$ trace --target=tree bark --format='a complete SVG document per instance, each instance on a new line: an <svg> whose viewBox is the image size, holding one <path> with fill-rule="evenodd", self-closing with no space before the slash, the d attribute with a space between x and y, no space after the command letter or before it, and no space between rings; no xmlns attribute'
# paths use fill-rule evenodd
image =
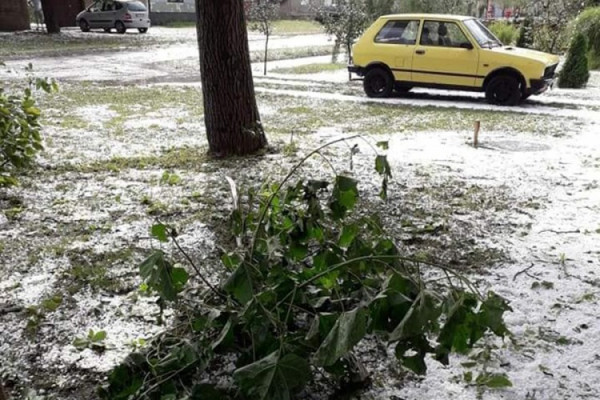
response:
<svg viewBox="0 0 600 400"><path fill-rule="evenodd" d="M56 10L57 6L59 8L58 1L54 0L41 0L47 33L51 34L56 33L60 33L60 27Z"/></svg>
<svg viewBox="0 0 600 400"><path fill-rule="evenodd" d="M1 382L0 383L0 400L9 400L8 395L7 395Z"/></svg>
<svg viewBox="0 0 600 400"><path fill-rule="evenodd" d="M254 153L266 146L267 142L261 123L256 101L249 54L248 40L243 2L242 0L196 0L198 38L205 123L210 152L215 156L246 155Z"/></svg>

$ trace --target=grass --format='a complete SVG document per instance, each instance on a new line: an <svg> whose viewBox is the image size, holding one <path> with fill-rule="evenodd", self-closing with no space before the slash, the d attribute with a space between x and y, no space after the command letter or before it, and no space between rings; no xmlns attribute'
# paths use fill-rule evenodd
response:
<svg viewBox="0 0 600 400"><path fill-rule="evenodd" d="M207 149L203 147L182 147L180 148L172 148L160 154L156 155L133 157L114 157L108 160L98 161L80 165L66 164L56 167L54 171L62 173L71 172L87 173L110 172L117 172L129 169L137 169L141 170L150 169L172 169L177 168L197 171L208 160Z"/></svg>
<svg viewBox="0 0 600 400"><path fill-rule="evenodd" d="M273 61L318 56L331 55L332 49L331 45L326 46L306 47L275 49L268 51L268 61ZM250 58L251 62L262 62L264 58L264 51L254 51L250 53Z"/></svg>
<svg viewBox="0 0 600 400"><path fill-rule="evenodd" d="M288 68L280 68L270 71L274 73L289 74L312 74L330 71L336 71L347 68L347 64L337 63L315 63L309 64L296 66Z"/></svg>
<svg viewBox="0 0 600 400"><path fill-rule="evenodd" d="M568 118L528 114L516 114L511 112L482 110L471 110L435 107L431 106L421 107L402 105L372 104L359 104L351 102L292 97L286 98L282 95L260 94L261 104L278 107L278 112L265 115L263 119L267 132L287 135L291 132L300 133L310 133L325 127L337 127L346 132L361 132L367 134L392 134L441 130L448 130L472 132L474 121L482 121L482 132L492 131L531 132L541 134L553 133L551 127L560 127L561 133L571 124Z"/></svg>
<svg viewBox="0 0 600 400"><path fill-rule="evenodd" d="M89 53L90 50L110 51L132 49L138 49L142 46L151 46L161 44L169 44L177 42L177 40L144 35L122 35L101 33L97 32L85 34L75 35L71 32L65 32L55 35L31 32L20 34L0 34L0 57L54 56L82 52Z"/></svg>
<svg viewBox="0 0 600 400"><path fill-rule="evenodd" d="M316 34L324 32L322 25L315 21L309 20L276 20L273 25L275 34L278 35L305 34Z"/></svg>

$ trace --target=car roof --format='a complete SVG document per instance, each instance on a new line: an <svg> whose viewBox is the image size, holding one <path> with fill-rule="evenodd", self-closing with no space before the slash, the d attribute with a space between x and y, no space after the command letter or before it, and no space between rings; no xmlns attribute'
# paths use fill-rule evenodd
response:
<svg viewBox="0 0 600 400"><path fill-rule="evenodd" d="M462 21L470 19L474 19L475 18L470 16L466 16L443 14L423 14L414 13L410 14L395 14L385 15L380 18L384 19L401 18L427 19L436 19Z"/></svg>

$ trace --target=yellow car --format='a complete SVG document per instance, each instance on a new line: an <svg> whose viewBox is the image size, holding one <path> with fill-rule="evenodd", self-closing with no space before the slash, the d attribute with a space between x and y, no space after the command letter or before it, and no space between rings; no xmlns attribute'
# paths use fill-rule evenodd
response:
<svg viewBox="0 0 600 400"><path fill-rule="evenodd" d="M532 95L541 94L553 85L559 57L541 52L504 45L478 20L472 17L423 14L401 14L380 17L363 35L353 47L353 59L348 71L364 77L364 90L369 97L389 97L394 90L401 93L409 91L412 87L421 87L484 92L489 103L501 105L515 105Z"/></svg>

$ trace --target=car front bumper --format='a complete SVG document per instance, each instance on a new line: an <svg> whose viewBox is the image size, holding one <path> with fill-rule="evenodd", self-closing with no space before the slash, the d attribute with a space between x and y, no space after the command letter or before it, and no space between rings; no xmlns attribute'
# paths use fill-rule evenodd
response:
<svg viewBox="0 0 600 400"><path fill-rule="evenodd" d="M535 95L541 94L553 87L555 79L553 78L547 78L543 79L530 79L530 87L528 90L528 94Z"/></svg>

